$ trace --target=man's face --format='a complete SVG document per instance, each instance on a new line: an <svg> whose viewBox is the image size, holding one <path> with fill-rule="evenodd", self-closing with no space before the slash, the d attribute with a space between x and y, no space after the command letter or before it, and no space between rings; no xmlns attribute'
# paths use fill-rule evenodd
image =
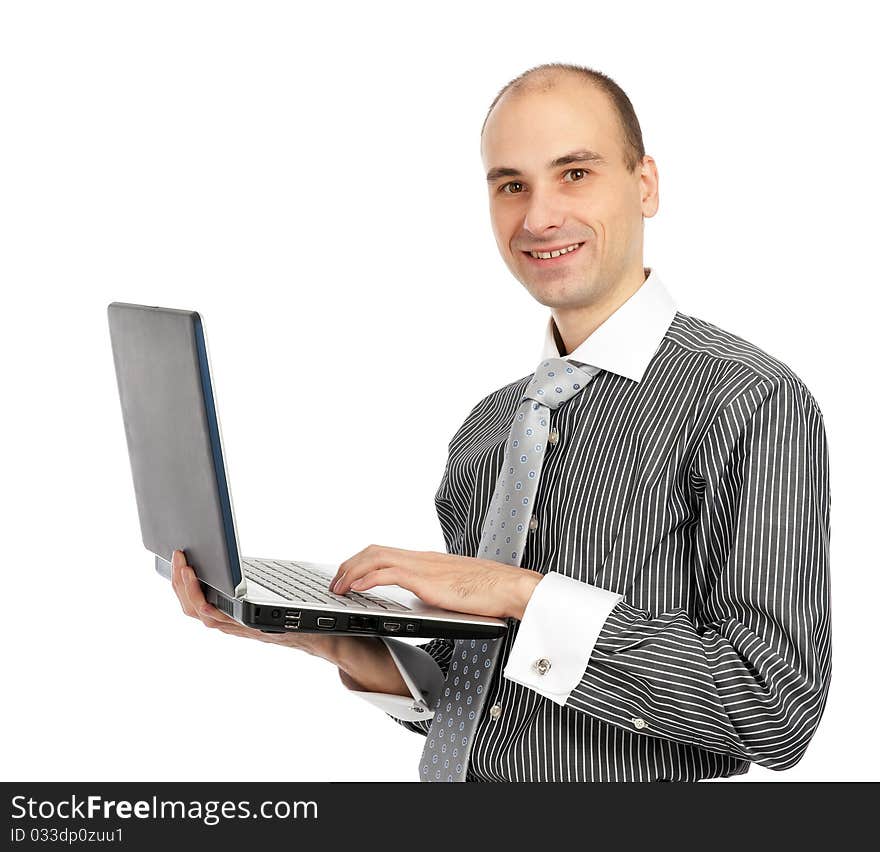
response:
<svg viewBox="0 0 880 852"><path fill-rule="evenodd" d="M562 79L549 91L506 93L495 106L485 126L481 151L487 177L492 227L500 252L511 272L541 304L556 308L588 306L609 295L622 280L642 274L643 216L653 216L658 206L656 166L649 156L633 175L624 166L621 132L613 106L604 94L577 81ZM558 158L584 150L600 154L603 160L554 163ZM548 251L579 244L576 251L548 259L535 259L527 250Z"/></svg>

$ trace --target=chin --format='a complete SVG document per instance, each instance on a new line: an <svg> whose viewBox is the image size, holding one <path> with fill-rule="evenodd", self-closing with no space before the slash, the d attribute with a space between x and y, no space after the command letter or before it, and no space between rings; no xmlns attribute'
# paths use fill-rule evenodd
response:
<svg viewBox="0 0 880 852"><path fill-rule="evenodd" d="M547 307L556 307L564 302L564 291L558 287L544 284L534 284L521 282L526 289L535 301Z"/></svg>

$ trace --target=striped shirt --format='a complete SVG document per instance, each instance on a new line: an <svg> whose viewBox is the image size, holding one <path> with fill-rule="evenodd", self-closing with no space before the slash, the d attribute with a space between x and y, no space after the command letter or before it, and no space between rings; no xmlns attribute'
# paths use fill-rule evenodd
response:
<svg viewBox="0 0 880 852"><path fill-rule="evenodd" d="M788 366L737 336L678 310L650 268L648 282L567 358L603 368L585 389L550 414L559 440L547 445L535 502L538 525L529 535L520 565L586 590L596 587L622 595L599 624L583 669L577 671L571 688L553 699L509 677L508 661L532 602L520 622L511 618L472 744L466 781L689 781L747 773L751 762L780 771L801 760L823 714L831 673L828 452L822 414L811 393ZM513 418L533 374L526 375L479 400L453 437L435 501L448 553L475 557ZM438 638L420 646L447 677L454 642ZM659 335L652 339L649 294L668 307ZM559 357L559 341L551 317L542 357ZM389 714L408 729L426 735L432 719L403 719Z"/></svg>

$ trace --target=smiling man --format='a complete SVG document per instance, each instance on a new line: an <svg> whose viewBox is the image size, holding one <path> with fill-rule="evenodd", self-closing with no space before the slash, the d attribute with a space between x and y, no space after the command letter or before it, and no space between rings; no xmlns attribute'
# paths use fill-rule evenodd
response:
<svg viewBox="0 0 880 852"><path fill-rule="evenodd" d="M551 308L558 331L570 353L644 284L643 264L644 217L654 217L659 205L658 176L655 160L644 154L638 122L625 95L615 97L578 74L545 70L535 71L505 89L493 105L484 124L481 149L486 168L492 226L498 248L509 269L537 301Z"/></svg>
<svg viewBox="0 0 880 852"><path fill-rule="evenodd" d="M783 363L739 337L680 311L655 271L643 265L644 220L659 210L657 164L644 152L638 120L626 95L608 76L579 66L553 64L530 69L504 87L489 109L481 138L492 226L497 246L510 272L549 313L536 370L480 399L453 437L435 501L448 553L371 545L344 562L330 586L337 593L394 583L441 607L508 619L508 632L495 642L438 639L418 647L392 638L254 635L205 604L179 554L174 558L185 611L222 630L303 648L336 664L346 686L425 739L418 775L424 781L687 781L744 774L752 762L779 771L801 760L824 712L831 672L828 560L830 506L827 444L821 410L801 380Z"/></svg>

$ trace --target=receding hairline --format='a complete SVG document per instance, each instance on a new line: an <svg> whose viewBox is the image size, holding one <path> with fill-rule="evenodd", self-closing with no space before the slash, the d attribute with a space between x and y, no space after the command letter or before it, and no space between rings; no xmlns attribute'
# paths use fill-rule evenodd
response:
<svg viewBox="0 0 880 852"><path fill-rule="evenodd" d="M638 119L631 102L626 94L612 78L598 70L584 66L567 63L546 63L528 69L505 85L496 95L485 116L480 134L481 148L487 123L498 103L508 95L512 98L549 91L568 81L584 86L585 91L598 91L604 98L605 103L611 108L626 170L632 173L639 167L645 155L644 145Z"/></svg>
<svg viewBox="0 0 880 852"><path fill-rule="evenodd" d="M527 72L522 76L509 83L505 88L500 91L491 105L484 120L481 130L481 139L484 133L489 118L494 112L497 105L503 100L511 100L529 95L546 93L559 87L560 83L571 82L588 91L601 95L611 111L616 113L613 101L607 93L593 80L587 78L582 74L570 70L559 68L553 68Z"/></svg>
<svg viewBox="0 0 880 852"><path fill-rule="evenodd" d="M510 83L505 92L526 93L537 91L548 91L556 87L562 82L571 81L594 90L600 89L594 80L590 79L583 74L564 68L558 68L554 67L528 71Z"/></svg>

